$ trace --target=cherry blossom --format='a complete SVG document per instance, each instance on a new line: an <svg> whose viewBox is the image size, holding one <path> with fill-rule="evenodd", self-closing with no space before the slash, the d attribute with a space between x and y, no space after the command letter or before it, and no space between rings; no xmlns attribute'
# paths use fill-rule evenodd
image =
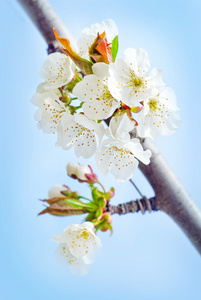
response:
<svg viewBox="0 0 201 300"><path fill-rule="evenodd" d="M45 82L44 84L44 88L50 90L48 89L53 89L61 87L70 82L74 75L75 71L75 65L71 59L65 54L56 52L49 55L48 57L45 61L42 68L41 67L40 74L41 76Z"/></svg>
<svg viewBox="0 0 201 300"><path fill-rule="evenodd" d="M62 101L59 100L59 97L58 90L49 90L51 91L46 91L41 93L39 92L35 93L30 101L34 104L40 108L36 111L35 118L38 122L38 127L44 131L45 133L49 133L51 132L55 133L57 131L57 127L59 122L66 112L66 109ZM43 86L39 85L38 91L42 91L43 90Z"/></svg>
<svg viewBox="0 0 201 300"><path fill-rule="evenodd" d="M117 59L114 63L110 64L109 69L110 76L108 85L111 93L117 100L120 100L124 103L129 106L135 105L136 103L144 100L148 98L151 94L153 87L158 88L164 85L161 77L163 73L157 69L152 69L151 73L147 76L146 74L150 67L150 63L148 55L146 51L142 49L135 49L129 48L125 50L124 54L125 60Z"/></svg>
<svg viewBox="0 0 201 300"><path fill-rule="evenodd" d="M102 174L106 176L109 171L113 174L116 179L123 182L130 179L138 166L138 159L145 164L149 164L151 155L151 151L149 150L144 151L140 142L137 138L130 139L129 132L132 128L135 122L129 121L129 118L126 113L122 116L113 117L110 123L109 128L110 137L102 143L96 152L95 157L98 167Z"/></svg>
<svg viewBox="0 0 201 300"><path fill-rule="evenodd" d="M138 124L137 131L140 137L147 137L156 138L160 134L165 135L169 135L173 134L180 125L180 117L178 112L179 110L176 104L176 97L173 90L167 87L162 89L158 92L156 91L154 96L150 97L143 102L144 106L139 114L138 119Z"/></svg>
<svg viewBox="0 0 201 300"><path fill-rule="evenodd" d="M101 34L105 31L108 43L112 43L112 41L118 34L118 30L116 25L114 21L110 19L107 19L100 24L98 23L93 24L91 27L92 28L85 28L82 32L82 36L78 41L77 43L79 48L79 54L84 58L89 59L89 49L90 47L93 43L96 38L98 33Z"/></svg>
<svg viewBox="0 0 201 300"><path fill-rule="evenodd" d="M71 225L64 229L63 233L60 235L56 235L51 239L59 243L59 244L56 250L56 255L61 261L63 263L69 266L72 272L77 274L84 275L88 272L90 264L94 262L102 246L101 242L94 232L94 225L90 222L86 222L80 225L78 224Z"/></svg>
<svg viewBox="0 0 201 300"><path fill-rule="evenodd" d="M82 107L85 114L88 118L93 119L100 120L109 118L120 105L120 102L115 99L111 94L108 88L108 79L109 75L108 70L109 66L104 63L95 63L92 68L94 74L92 75L85 76L83 80L76 85L72 93L81 101L85 101Z"/></svg>
<svg viewBox="0 0 201 300"><path fill-rule="evenodd" d="M62 119L58 127L58 138L57 142L58 146L60 146L65 150L67 150L74 146L74 150L77 157L81 157L88 158L92 156L96 150L97 146L97 137L100 144L104 131L104 126L88 119L84 114L78 114L74 116L69 113L67 114L69 115Z"/></svg>

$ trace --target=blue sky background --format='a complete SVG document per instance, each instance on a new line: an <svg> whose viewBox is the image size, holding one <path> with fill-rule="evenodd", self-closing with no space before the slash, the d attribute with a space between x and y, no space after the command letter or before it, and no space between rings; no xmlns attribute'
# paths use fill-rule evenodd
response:
<svg viewBox="0 0 201 300"><path fill-rule="evenodd" d="M65 183L75 190L81 190L88 196L88 188L67 177L65 168L68 162L77 160L72 150L67 152L55 147L56 136L46 135L37 128L34 118L35 107L29 101L41 80L39 76L39 70L45 60L47 46L42 37L17 2L9 0L0 2L1 44L0 50L1 54L1 140L1 199L0 226L1 236L0 259L0 299L9 300L62 299L107 299L164 300L172 298L185 300L192 299L196 300L201 298L201 260L199 255L182 232L172 220L162 212L142 215L113 216L114 235L110 238L109 233L99 233L103 246L103 250L97 261L92 265L89 274L83 278L73 275L55 261L53 255L56 245L51 239L54 234L59 233L69 224L81 222L81 217L60 218L46 215L37 218L37 214L43 207L38 199L47 197L48 190L54 183ZM51 3L75 38L79 38L82 29L110 17L115 20L119 29L120 48L119 57L123 56L124 49L130 47L147 49L153 66L164 70L164 81L176 91L183 122L182 128L171 137L159 137L156 142L162 153L197 203L201 207L200 193L201 153L200 129L201 109L200 93L201 79L200 73L201 65L201 20L200 16L201 6L200 1L148 1L105 1L60 1L52 0ZM116 195L113 202L115 204L135 199L139 196L129 183L117 183L110 174L106 178L100 175L100 179L108 189L113 185L116 189ZM152 196L154 192L138 170L133 178L147 197ZM90 163L97 173L97 169L93 159L89 160L79 159L80 163Z"/></svg>

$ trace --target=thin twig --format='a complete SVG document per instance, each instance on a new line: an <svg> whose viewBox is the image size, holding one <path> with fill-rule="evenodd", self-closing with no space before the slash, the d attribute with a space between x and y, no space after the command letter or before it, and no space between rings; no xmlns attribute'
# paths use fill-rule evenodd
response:
<svg viewBox="0 0 201 300"><path fill-rule="evenodd" d="M135 183L132 179L128 180L130 181L140 195L140 196L144 198L144 196Z"/></svg>

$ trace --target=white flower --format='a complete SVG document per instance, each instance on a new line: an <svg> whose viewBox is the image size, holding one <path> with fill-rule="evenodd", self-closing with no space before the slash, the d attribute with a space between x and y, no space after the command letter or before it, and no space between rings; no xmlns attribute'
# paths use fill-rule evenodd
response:
<svg viewBox="0 0 201 300"><path fill-rule="evenodd" d="M162 88L159 92L155 92L155 95L151 97L144 101L144 106L139 114L138 119L138 123L137 132L140 137L147 137L156 138L159 134L165 135L169 135L173 134L180 125L180 118L178 112L179 111L176 104L176 97L172 88Z"/></svg>
<svg viewBox="0 0 201 300"><path fill-rule="evenodd" d="M70 82L74 75L75 69L75 65L71 59L65 54L56 52L49 55L47 59L45 61L41 70L40 69L40 74L44 81L45 81L44 86L45 89L53 89L61 87Z"/></svg>
<svg viewBox="0 0 201 300"><path fill-rule="evenodd" d="M69 176L73 176L72 175L79 179L79 180L86 181L88 180L85 175L86 174L91 174L93 173L92 170L89 165L81 165L78 163L74 162L70 162L69 164L68 162L67 168L67 172Z"/></svg>
<svg viewBox="0 0 201 300"><path fill-rule="evenodd" d="M65 118L62 119L58 127L58 137L57 144L65 150L70 149L74 144L74 150L77 157L81 156L85 158L91 157L94 153L97 147L96 137L98 136L99 144L101 140L104 133L104 126L88 119L84 114L80 114L73 116L68 113Z"/></svg>
<svg viewBox="0 0 201 300"><path fill-rule="evenodd" d="M77 274L84 275L88 272L89 266L95 260L98 253L102 247L101 241L94 232L94 225L90 222L86 222L80 225L78 224L68 226L61 235L57 235L53 236L53 240L59 243L56 252L56 256L59 257L62 263L66 263L70 268L72 272Z"/></svg>
<svg viewBox="0 0 201 300"><path fill-rule="evenodd" d="M113 63L109 65L109 72L111 76L108 83L109 89L111 93L116 99L120 100L127 105L130 106L134 105L138 102L144 100L151 95L151 88L153 87L157 88L163 86L164 84L161 77L163 73L159 70L153 68L149 76L144 74L150 69L150 63L148 55L146 51L142 49L135 49L127 48L124 53L125 60L118 59Z"/></svg>
<svg viewBox="0 0 201 300"><path fill-rule="evenodd" d="M116 25L114 21L110 19L108 19L104 21L103 20L102 24L96 23L91 26L91 28L85 28L82 32L82 36L78 41L77 43L79 48L79 54L84 58L89 59L89 49L93 43L96 38L98 33L101 35L105 30L105 32L108 43L112 43L112 41L118 34L118 30Z"/></svg>
<svg viewBox="0 0 201 300"><path fill-rule="evenodd" d="M149 150L144 151L140 142L137 138L130 139L129 132L134 126L134 122L131 121L125 113L123 116L113 117L111 121L109 126L110 138L104 141L95 153L95 158L99 169L104 176L110 171L118 181L122 181L123 182L130 179L137 168L139 160L145 164L149 164L151 155L151 151Z"/></svg>
<svg viewBox="0 0 201 300"><path fill-rule="evenodd" d="M125 143L130 141L130 136L129 132L134 129L135 123L135 121L131 120L126 113L125 113L121 115L116 117L116 116L111 119L109 126L109 136L110 134L112 138L118 141L125 142Z"/></svg>
<svg viewBox="0 0 201 300"><path fill-rule="evenodd" d="M58 123L65 113L66 109L62 101L59 100L59 98L58 93L52 90L40 93L38 92L34 94L31 100L31 102L35 105L39 107L40 108L36 111L35 118L38 122L38 127L44 131L45 133L56 132ZM43 91L43 85L39 85L38 90L39 91Z"/></svg>
<svg viewBox="0 0 201 300"><path fill-rule="evenodd" d="M72 93L81 101L85 101L82 107L85 114L88 118L93 119L100 120L109 118L113 113L120 105L120 102L115 99L111 94L108 89L108 79L109 75L108 70L108 65L104 63L95 63L92 68L94 75L85 76L83 80L76 85Z"/></svg>
<svg viewBox="0 0 201 300"><path fill-rule="evenodd" d="M65 197L62 193L61 195L61 191L65 191L67 190L66 186L59 184L55 184L55 185L51 187L48 193L49 198L62 197L66 198Z"/></svg>

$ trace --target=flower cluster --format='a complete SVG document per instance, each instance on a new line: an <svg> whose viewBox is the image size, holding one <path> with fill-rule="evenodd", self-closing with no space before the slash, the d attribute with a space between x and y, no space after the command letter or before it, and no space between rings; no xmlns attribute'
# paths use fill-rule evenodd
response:
<svg viewBox="0 0 201 300"><path fill-rule="evenodd" d="M80 225L76 224L68 226L61 235L54 235L52 239L60 244L59 245L56 250L56 256L59 258L63 265L67 265L73 273L84 275L88 272L90 265L95 259L102 245L100 240L95 233L99 230L104 231L110 230L112 233L112 218L109 209L109 204L110 200L114 195L114 188L111 188L107 193L102 185L98 180L97 176L89 165L81 165L71 161L67 166L67 172L70 177L77 180L81 183L86 182L91 190L91 199L84 197L76 192L72 192L68 186L59 184L54 185L49 191L49 198L41 201L49 205L38 215L41 215L47 213L58 216L64 216L85 214L88 213L85 219L87 221ZM94 186L98 184L101 189L101 192L97 186ZM84 202L80 200L86 200Z"/></svg>
<svg viewBox="0 0 201 300"><path fill-rule="evenodd" d="M162 79L162 72L154 67L150 72L150 62L147 52L142 49L126 49L124 53L124 59L116 59L118 48L118 30L113 20L107 20L100 24L95 24L90 28L83 30L81 39L77 43L78 48L77 53L72 49L68 40L58 36L55 29L55 36L63 46L64 53L51 53L45 62L41 71L43 82L39 86L31 101L39 108L36 114L39 128L48 133L57 133L57 145L67 150L73 147L77 157L91 158L94 154L99 170L105 175L110 171L118 181L125 181L131 178L137 167L139 160L145 164L149 164L151 155L150 150L144 151L139 138L149 137L154 138L161 134L168 135L174 133L179 126L180 122L175 94L171 88L166 87ZM135 138L131 138L130 133L134 128L136 133ZM108 129L105 123L110 124Z"/></svg>
<svg viewBox="0 0 201 300"><path fill-rule="evenodd" d="M80 225L78 224L71 225L64 229L63 233L60 235L54 235L52 239L59 243L55 255L59 258L63 265L68 265L73 273L81 275L85 275L88 271L91 263L93 263L96 257L102 246L101 242L94 232L94 225L90 222L86 222Z"/></svg>
<svg viewBox="0 0 201 300"><path fill-rule="evenodd" d="M93 172L92 168L88 165L81 165L74 162L70 162L67 166L67 172L70 177L77 180L81 183L85 182L88 184L91 191L91 199L84 197L84 196L72 191L68 186L59 184L54 185L49 191L49 198L42 200L44 203L49 205L42 211L38 214L41 215L47 213L58 216L64 216L85 214L88 213L85 220L93 223L96 230L106 231L109 230L112 232L112 218L108 210L109 203L111 199L114 195L114 190L113 186L107 193L104 187L98 179L98 176Z"/></svg>

